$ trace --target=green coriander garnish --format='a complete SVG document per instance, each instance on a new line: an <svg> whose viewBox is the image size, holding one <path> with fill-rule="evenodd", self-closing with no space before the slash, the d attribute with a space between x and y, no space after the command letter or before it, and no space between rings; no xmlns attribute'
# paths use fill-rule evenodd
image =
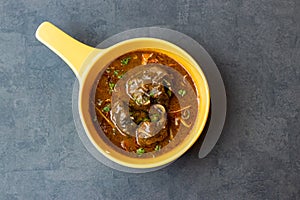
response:
<svg viewBox="0 0 300 200"><path fill-rule="evenodd" d="M139 155L141 155L145 153L145 149L144 148L140 148L136 150L136 153Z"/></svg>
<svg viewBox="0 0 300 200"><path fill-rule="evenodd" d="M138 98L136 99L135 100L136 104L140 105L141 103L142 105L142 98Z"/></svg>
<svg viewBox="0 0 300 200"><path fill-rule="evenodd" d="M128 83L130 85L132 85L134 82L131 80L129 80Z"/></svg>
<svg viewBox="0 0 300 200"><path fill-rule="evenodd" d="M160 145L156 145L155 150L156 151L160 151L161 147Z"/></svg>
<svg viewBox="0 0 300 200"><path fill-rule="evenodd" d="M155 113L150 116L151 122L157 122L159 119L159 114L157 113Z"/></svg>
<svg viewBox="0 0 300 200"><path fill-rule="evenodd" d="M119 70L114 70L114 75L118 76L117 75L119 74Z"/></svg>
<svg viewBox="0 0 300 200"><path fill-rule="evenodd" d="M143 99L145 103L143 104L149 104L150 102L150 98L146 96L147 97L143 97Z"/></svg>
<svg viewBox="0 0 300 200"><path fill-rule="evenodd" d="M122 59L121 62L122 65L127 65L129 62L131 58L132 57L129 57Z"/></svg>
<svg viewBox="0 0 300 200"><path fill-rule="evenodd" d="M151 96L149 97L154 97L155 93L155 91L151 90L149 94Z"/></svg>
<svg viewBox="0 0 300 200"><path fill-rule="evenodd" d="M109 86L110 92L114 90L115 84L116 83L109 82Z"/></svg>
<svg viewBox="0 0 300 200"><path fill-rule="evenodd" d="M109 112L110 110L110 104L107 104L103 109L102 108L103 112Z"/></svg>
<svg viewBox="0 0 300 200"><path fill-rule="evenodd" d="M143 118L142 121L145 122L150 121L150 119L146 117L147 118Z"/></svg>
<svg viewBox="0 0 300 200"><path fill-rule="evenodd" d="M124 76L122 75L118 75L117 78L120 79Z"/></svg>
<svg viewBox="0 0 300 200"><path fill-rule="evenodd" d="M178 92L179 95L183 97L184 95L185 97L186 91L182 89L181 88Z"/></svg>

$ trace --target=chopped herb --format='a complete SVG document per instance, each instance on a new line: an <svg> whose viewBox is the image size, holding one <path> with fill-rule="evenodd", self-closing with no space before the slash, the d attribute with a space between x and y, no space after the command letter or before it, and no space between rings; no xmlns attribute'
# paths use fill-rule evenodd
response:
<svg viewBox="0 0 300 200"><path fill-rule="evenodd" d="M142 103L142 99L138 99L136 100L137 104L141 104Z"/></svg>
<svg viewBox="0 0 300 200"><path fill-rule="evenodd" d="M151 120L148 118L143 118L142 121L145 122L146 122Z"/></svg>
<svg viewBox="0 0 300 200"><path fill-rule="evenodd" d="M151 96L149 97L154 97L155 93L155 91L151 90L149 94Z"/></svg>
<svg viewBox="0 0 300 200"><path fill-rule="evenodd" d="M131 58L132 57L129 57L122 59L121 62L122 65L127 65L129 62Z"/></svg>
<svg viewBox="0 0 300 200"><path fill-rule="evenodd" d="M183 97L184 95L185 97L186 91L182 89L181 88L178 92L179 95Z"/></svg>
<svg viewBox="0 0 300 200"><path fill-rule="evenodd" d="M133 80L129 80L128 83L129 85L133 85L135 82Z"/></svg>
<svg viewBox="0 0 300 200"><path fill-rule="evenodd" d="M150 103L150 101L149 97L145 96L143 99L144 101L145 106L146 105Z"/></svg>
<svg viewBox="0 0 300 200"><path fill-rule="evenodd" d="M116 83L109 82L109 86L110 92L114 90L115 84Z"/></svg>
<svg viewBox="0 0 300 200"><path fill-rule="evenodd" d="M117 78L120 79L123 77L123 73L122 75L118 75Z"/></svg>
<svg viewBox="0 0 300 200"><path fill-rule="evenodd" d="M137 105L138 103L138 105L142 104L142 98L136 98L135 101Z"/></svg>
<svg viewBox="0 0 300 200"><path fill-rule="evenodd" d="M160 151L161 147L160 145L156 145L155 150L156 151Z"/></svg>
<svg viewBox="0 0 300 200"><path fill-rule="evenodd" d="M157 122L159 119L159 114L157 113L155 113L150 116L151 122Z"/></svg>
<svg viewBox="0 0 300 200"><path fill-rule="evenodd" d="M170 98L172 94L172 91L170 90L168 90L167 93Z"/></svg>
<svg viewBox="0 0 300 200"><path fill-rule="evenodd" d="M114 70L114 75L118 76L117 75L119 74L119 70Z"/></svg>
<svg viewBox="0 0 300 200"><path fill-rule="evenodd" d="M107 104L102 110L105 112L109 112L110 110L110 104Z"/></svg>
<svg viewBox="0 0 300 200"><path fill-rule="evenodd" d="M145 153L145 149L144 148L140 148L136 150L136 153L139 155L141 155Z"/></svg>

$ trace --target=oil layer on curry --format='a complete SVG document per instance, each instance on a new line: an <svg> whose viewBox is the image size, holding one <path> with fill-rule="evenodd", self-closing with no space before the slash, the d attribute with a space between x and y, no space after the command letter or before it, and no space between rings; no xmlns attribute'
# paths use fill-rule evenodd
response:
<svg viewBox="0 0 300 200"><path fill-rule="evenodd" d="M170 150L180 143L189 133L196 118L198 104L195 86L190 76L180 64L170 57L165 54L155 50L148 49L144 49L127 53L112 61L103 71L99 73L95 89L95 94L92 98L91 108L96 114L94 120L95 127L109 139L107 141L119 151L133 157L151 157L159 155Z"/></svg>

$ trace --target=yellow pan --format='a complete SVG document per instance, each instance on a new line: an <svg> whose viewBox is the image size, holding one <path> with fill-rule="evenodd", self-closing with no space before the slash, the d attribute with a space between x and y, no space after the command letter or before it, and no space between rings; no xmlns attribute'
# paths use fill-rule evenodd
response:
<svg viewBox="0 0 300 200"><path fill-rule="evenodd" d="M210 103L209 90L208 84L204 75L200 67L194 59L186 52L177 46L173 44L163 40L152 38L137 38L124 41L105 49L98 49L90 47L74 39L66 34L49 22L43 22L38 28L36 32L36 38L59 56L68 64L75 74L79 81L80 85L78 102L81 121L88 137L97 150L109 159L123 166L134 168L152 168L161 166L169 163L180 157L183 154L194 144L200 135L205 125L208 116ZM101 139L93 124L92 118L89 112L89 96L99 72L116 58L126 53L138 49L154 49L163 52L183 65L194 81L197 90L198 108L198 114L194 125L187 137L181 143L171 150L161 155L154 158L137 158L129 157L124 154L118 152Z"/></svg>

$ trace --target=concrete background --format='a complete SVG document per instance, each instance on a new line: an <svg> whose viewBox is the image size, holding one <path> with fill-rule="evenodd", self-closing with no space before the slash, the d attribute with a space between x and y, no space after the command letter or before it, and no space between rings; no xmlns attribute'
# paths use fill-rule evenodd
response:
<svg viewBox="0 0 300 200"><path fill-rule="evenodd" d="M55 0L51 1L29 0L0 0L0 199L7 200L12 199L158 199L254 199L300 199L300 128L299 123L300 75L300 1L296 0L213 0L209 1L191 0L154 0L150 1L128 0L97 1L85 0ZM53 53L35 39L34 33L38 25L45 20L52 22L77 39L93 47L110 36L125 30L138 27L153 26L167 27L187 34L204 46L214 59L224 79L228 97L228 115L223 133L215 148L206 158L201 160L197 158L198 149L194 147L173 164L159 171L145 174L128 174L113 170L100 163L89 154L82 144L76 132L72 114L71 96L75 77L71 70Z"/></svg>

